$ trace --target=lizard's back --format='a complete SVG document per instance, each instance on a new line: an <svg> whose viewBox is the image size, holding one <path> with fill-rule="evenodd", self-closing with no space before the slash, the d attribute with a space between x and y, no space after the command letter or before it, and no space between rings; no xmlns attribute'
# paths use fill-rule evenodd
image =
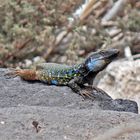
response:
<svg viewBox="0 0 140 140"><path fill-rule="evenodd" d="M79 75L80 75L79 71L78 70L79 65L71 66L66 65L62 64L52 63L41 63L36 66L37 76L38 74L38 79L48 84L61 85L66 85L68 84L70 80Z"/></svg>

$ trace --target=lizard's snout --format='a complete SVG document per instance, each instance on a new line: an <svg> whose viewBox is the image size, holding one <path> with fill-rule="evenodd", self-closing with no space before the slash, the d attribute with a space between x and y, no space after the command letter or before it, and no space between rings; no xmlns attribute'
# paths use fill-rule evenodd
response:
<svg viewBox="0 0 140 140"><path fill-rule="evenodd" d="M119 54L119 50L117 49L111 49L107 51L106 54L106 58L110 59L111 60L115 59L118 55Z"/></svg>
<svg viewBox="0 0 140 140"><path fill-rule="evenodd" d="M117 57L119 53L119 50L117 49L113 49L112 52L112 54L116 55Z"/></svg>

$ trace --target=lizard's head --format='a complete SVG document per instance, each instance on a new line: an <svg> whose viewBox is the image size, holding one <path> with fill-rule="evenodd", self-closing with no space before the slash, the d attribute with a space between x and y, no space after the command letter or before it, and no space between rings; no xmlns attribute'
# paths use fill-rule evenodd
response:
<svg viewBox="0 0 140 140"><path fill-rule="evenodd" d="M111 62L118 56L119 52L117 49L110 49L106 50L102 50L97 52L95 52L89 55L85 61L85 66L88 71L97 72L102 70Z"/></svg>

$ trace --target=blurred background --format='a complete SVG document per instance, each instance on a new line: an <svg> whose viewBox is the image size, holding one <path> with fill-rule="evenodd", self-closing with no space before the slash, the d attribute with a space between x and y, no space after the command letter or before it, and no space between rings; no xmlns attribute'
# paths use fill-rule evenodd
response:
<svg viewBox="0 0 140 140"><path fill-rule="evenodd" d="M35 65L42 62L52 62L63 63L71 65L81 62L89 53L102 49L112 48L116 48L120 50L119 60L110 64L106 70L98 76L95 82L96 85L104 90L114 98L126 98L133 99L139 103L140 101L140 35L140 0L64 0L14 0L0 0L0 68L10 68L8 67L16 68L18 67L23 68L31 68Z"/></svg>

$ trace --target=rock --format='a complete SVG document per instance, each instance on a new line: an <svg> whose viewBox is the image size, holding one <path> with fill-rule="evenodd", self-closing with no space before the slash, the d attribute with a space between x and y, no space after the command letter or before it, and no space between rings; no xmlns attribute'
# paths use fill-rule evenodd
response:
<svg viewBox="0 0 140 140"><path fill-rule="evenodd" d="M107 68L105 72L105 75L101 78L99 84L98 82L98 87L102 89L108 93L113 99L120 98L125 99L129 99L133 100L137 102L139 107L140 107L140 60L131 61L125 60L124 61L120 61L112 62Z"/></svg>
<svg viewBox="0 0 140 140"><path fill-rule="evenodd" d="M129 112L138 113L138 106L136 102L134 101L129 100L125 99L127 100L123 99L117 99L113 100L110 101L106 100L107 101L102 102L99 104L102 109L104 110L108 110L121 111Z"/></svg>
<svg viewBox="0 0 140 140"><path fill-rule="evenodd" d="M85 89L86 91L84 92L92 93L92 97L94 98L94 102L97 102L98 106L99 105L101 109L106 110L122 111L129 112L138 113L138 106L136 102L134 101L122 99L117 99L113 100L107 93L100 89L96 87L97 88L93 87L92 88L90 87L85 87L84 91Z"/></svg>
<svg viewBox="0 0 140 140"><path fill-rule="evenodd" d="M94 101L89 100L83 101L83 98L75 93L73 93L71 89L69 87L65 86L49 86L40 82L29 82L21 80L19 77L7 79L4 75L7 72L3 69L2 71L1 69L0 84L1 89L0 96L0 107L9 107L21 105L38 106L53 106L71 108L95 108L108 110L121 111L126 111L135 113L139 113L138 112L137 104L132 102L133 101L128 101L132 107L129 106L129 104L125 104L122 100L121 105L119 102L117 103L112 101L112 99L108 94L103 91L99 89L96 90L95 87L93 90L89 88L85 89L89 92L93 91ZM133 108L134 110L131 109Z"/></svg>
<svg viewBox="0 0 140 140"><path fill-rule="evenodd" d="M72 92L70 88L62 86L48 86L42 83L36 82L32 83L21 80L19 77L8 79L3 75L8 71L5 69L0 69L0 139L5 140L9 139L12 140L28 140L32 140L36 139L43 140L45 139L50 140L54 139L57 140L71 140L75 139L80 140L86 139L89 140L96 139L100 139L100 136L103 136L102 140L109 139L115 140L114 136L109 136L110 130L115 129L114 127L120 126L123 132L119 135L112 133L116 136L116 140L121 140L125 138L132 139L140 138L140 133L136 133L135 130L140 130L139 126L140 122L140 116L136 114L137 105L134 101L118 99L114 100L106 93L99 89L99 93L94 88L92 91L95 97L95 101L87 100L83 100L83 98L77 94ZM127 131L120 124L128 125L132 126L132 123L136 125L135 127L130 127L131 131L127 136L123 135ZM121 111L127 111L125 112L119 112Z"/></svg>
<svg viewBox="0 0 140 140"><path fill-rule="evenodd" d="M140 126L140 116L132 113L117 112L111 111L103 111L96 109L71 109L59 107L39 106L19 106L17 107L1 108L0 111L0 139L3 140L9 140L7 139L14 140L95 140L96 137L102 135L112 129L123 124L126 125L130 125L128 124L134 123ZM136 127L132 128L129 134L125 135L122 134L117 136L116 139L114 138L109 138L108 140L123 140L126 138L130 140L135 139L140 139L140 133L134 131ZM36 129L33 123L34 122L38 123L38 127ZM105 137L99 140L106 140Z"/></svg>

